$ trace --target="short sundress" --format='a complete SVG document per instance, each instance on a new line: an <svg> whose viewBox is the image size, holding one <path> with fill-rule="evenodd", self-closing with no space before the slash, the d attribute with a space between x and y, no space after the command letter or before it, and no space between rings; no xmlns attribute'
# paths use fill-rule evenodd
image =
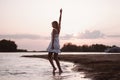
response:
<svg viewBox="0 0 120 80"><path fill-rule="evenodd" d="M53 46L54 46L54 49L52 49L52 34L54 33L51 33L51 40L47 49L48 52L58 53L62 52L60 50L59 38L59 34L55 34ZM58 32L56 28L55 30Z"/></svg>

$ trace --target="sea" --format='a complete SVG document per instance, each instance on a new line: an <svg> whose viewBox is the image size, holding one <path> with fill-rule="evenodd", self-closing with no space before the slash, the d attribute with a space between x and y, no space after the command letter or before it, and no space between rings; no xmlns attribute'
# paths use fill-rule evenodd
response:
<svg viewBox="0 0 120 80"><path fill-rule="evenodd" d="M35 58L21 57L23 55L40 55L47 54L47 52L20 52L2 53L1 51L0 56L0 80L92 80L89 78L85 78L85 73L83 72L77 72L72 70L73 67L75 66L74 63L67 62L63 61L60 61L61 66L63 70L63 72L60 76L58 73L58 69L56 72L56 75L53 75L52 72L52 68L48 60L46 59L39 58ZM85 53L79 52L63 52L59 54L107 54L103 52L104 53L95 53L83 52Z"/></svg>

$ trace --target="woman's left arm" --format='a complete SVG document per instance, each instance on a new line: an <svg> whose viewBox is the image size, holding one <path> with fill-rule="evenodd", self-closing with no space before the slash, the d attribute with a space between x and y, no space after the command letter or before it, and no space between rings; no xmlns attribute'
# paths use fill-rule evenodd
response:
<svg viewBox="0 0 120 80"><path fill-rule="evenodd" d="M62 9L60 9L60 14L58 27L59 27L59 34L60 32L61 27L61 23L62 13Z"/></svg>

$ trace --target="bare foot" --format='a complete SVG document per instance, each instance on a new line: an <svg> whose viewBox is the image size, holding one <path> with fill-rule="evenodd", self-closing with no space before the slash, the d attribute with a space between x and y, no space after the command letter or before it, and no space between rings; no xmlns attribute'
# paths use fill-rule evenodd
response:
<svg viewBox="0 0 120 80"><path fill-rule="evenodd" d="M55 75L55 72L56 68L54 68L53 71L53 75Z"/></svg>
<svg viewBox="0 0 120 80"><path fill-rule="evenodd" d="M59 70L59 75L62 75L60 74L64 72L61 70Z"/></svg>

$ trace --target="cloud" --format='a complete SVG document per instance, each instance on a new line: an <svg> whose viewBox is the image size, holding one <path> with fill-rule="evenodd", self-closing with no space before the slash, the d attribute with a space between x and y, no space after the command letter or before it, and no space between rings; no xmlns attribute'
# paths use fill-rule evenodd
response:
<svg viewBox="0 0 120 80"><path fill-rule="evenodd" d="M105 34L98 30L91 31L87 30L83 33L79 33L75 36L74 34L65 34L67 35L60 37L63 39L93 39L106 38L110 38L108 37L113 38L120 38L120 35L118 34L113 35L109 35Z"/></svg>
<svg viewBox="0 0 120 80"><path fill-rule="evenodd" d="M116 38L120 38L120 37L119 33L118 35L105 35L108 37Z"/></svg>
<svg viewBox="0 0 120 80"><path fill-rule="evenodd" d="M74 34L67 34L63 36L59 37L64 40L73 39L95 39L102 38L106 35L104 34L98 30L90 31L87 30L83 33L79 33L75 36Z"/></svg>
<svg viewBox="0 0 120 80"><path fill-rule="evenodd" d="M105 35L98 30L90 31L87 30L83 33L79 33L77 37L76 35L76 38L83 39L92 39L103 38Z"/></svg>
<svg viewBox="0 0 120 80"><path fill-rule="evenodd" d="M103 34L101 31L97 30L91 31L86 30L84 33L79 33L75 36L74 34L66 34L62 36L60 34L60 39L63 40L77 39L93 39L106 38L110 38L108 37L113 38L120 38L120 35L119 34L115 35L109 35ZM10 35L6 34L8 35L0 35L0 39L30 39L34 40L35 39L39 39L50 40L50 37L52 36L47 36L32 34L8 34Z"/></svg>
<svg viewBox="0 0 120 80"><path fill-rule="evenodd" d="M44 37L39 35L31 34L12 34L8 35L0 35L0 38L4 39L2 38L15 39L48 39L50 37Z"/></svg>
<svg viewBox="0 0 120 80"><path fill-rule="evenodd" d="M65 35L60 37L61 39L66 40L73 38L74 38L73 34L65 34Z"/></svg>

